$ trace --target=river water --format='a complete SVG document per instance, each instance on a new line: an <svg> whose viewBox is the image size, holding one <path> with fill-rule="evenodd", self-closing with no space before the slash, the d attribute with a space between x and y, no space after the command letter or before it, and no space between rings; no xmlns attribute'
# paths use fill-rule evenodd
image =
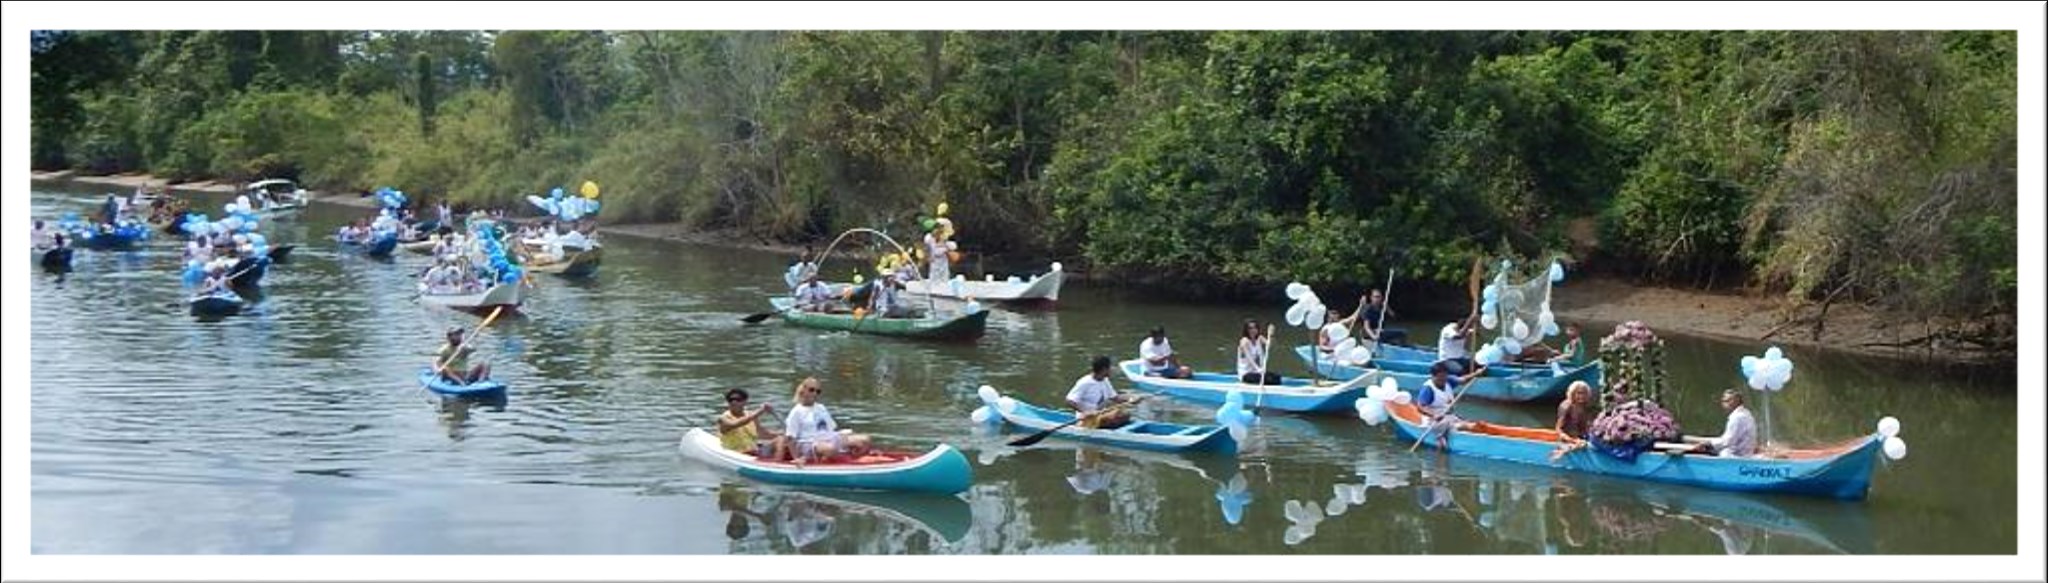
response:
<svg viewBox="0 0 2048 583"><path fill-rule="evenodd" d="M1227 368L1242 318L1277 319L1286 306L1277 289L1271 305L1191 304L1069 281L1057 310L992 313L988 335L975 344L931 344L738 322L780 290L786 256L610 236L604 267L588 282L539 277L523 317L502 319L480 337L480 354L512 388L504 406L444 407L414 382L446 328L478 324L477 316L414 304L411 277L424 258L379 261L336 252L333 228L369 211L324 205L266 227L273 244L299 243L290 263L272 268L264 297L242 316L201 323L180 302L177 241L161 235L140 252L79 252L71 275L35 274L30 290L31 548L36 553L646 554L691 553L1529 554L2010 553L2016 552L2016 385L2010 373L1954 372L1793 349L1798 376L1770 405L1777 441L1818 444L1869 433L1884 414L1902 418L1911 456L1877 468L1868 500L1857 502L1727 493L1578 475L1418 452L1352 417L1264 416L1239 459L1083 449L1054 439L1020 451L967 419L982 383L1041 404L1056 403L1096 353L1128 358L1149 326L1165 325L1186 361L1205 369ZM838 421L908 450L949 442L973 460L974 488L957 497L797 491L751 483L680 456L675 445L684 429L709 424L727 387L744 387L785 413L795 381L818 375ZM1719 433L1718 391L1741 383L1736 359L1765 348L1668 334L1668 367L1681 388L1672 404L1690 433ZM37 218L91 209L101 188L37 184L31 205ZM1472 403L1467 416L1548 426L1552 409ZM1152 399L1140 413L1170 421L1202 422L1212 409ZM1287 518L1290 503L1319 510L1323 520L1307 527ZM1298 375L1307 368L1276 349L1275 370ZM223 196L200 196L197 206L216 213ZM1408 322L1427 341L1435 326Z"/></svg>

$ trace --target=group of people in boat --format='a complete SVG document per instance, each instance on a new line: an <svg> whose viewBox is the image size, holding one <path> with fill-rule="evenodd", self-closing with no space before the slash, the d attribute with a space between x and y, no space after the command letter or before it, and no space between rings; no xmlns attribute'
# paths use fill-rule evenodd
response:
<svg viewBox="0 0 2048 583"><path fill-rule="evenodd" d="M880 264L888 267L883 275L874 280L844 287L835 295L833 286L820 280L812 248L806 247L804 254L790 269L791 278L797 282L792 290L798 310L816 313L853 313L867 317L898 318L916 317L916 311L905 299L908 284L917 278L913 261L899 255L889 255Z"/></svg>
<svg viewBox="0 0 2048 583"><path fill-rule="evenodd" d="M791 463L800 466L812 463L840 462L859 459L874 450L871 436L840 428L828 409L820 400L824 388L816 377L807 377L797 384L792 407L783 420L783 431L778 433L764 427L760 419L773 413L772 405L764 403L749 409L750 394L742 388L730 388L724 395L726 406L717 419L718 434L721 446L728 450L753 455L758 459Z"/></svg>

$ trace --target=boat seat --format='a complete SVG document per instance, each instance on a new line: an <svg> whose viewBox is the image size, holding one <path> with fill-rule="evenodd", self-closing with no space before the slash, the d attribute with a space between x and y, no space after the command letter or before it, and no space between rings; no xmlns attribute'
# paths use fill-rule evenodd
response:
<svg viewBox="0 0 2048 583"><path fill-rule="evenodd" d="M1192 426L1175 433L1173 435L1192 435L1206 430L1207 428L1200 426Z"/></svg>
<svg viewBox="0 0 2048 583"><path fill-rule="evenodd" d="M1149 425L1149 422L1139 421L1135 421L1115 429L1119 432L1133 432L1137 429Z"/></svg>

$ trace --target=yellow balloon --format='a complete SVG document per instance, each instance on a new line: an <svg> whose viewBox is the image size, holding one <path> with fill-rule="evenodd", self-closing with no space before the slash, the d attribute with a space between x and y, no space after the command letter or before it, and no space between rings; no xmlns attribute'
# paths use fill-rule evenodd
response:
<svg viewBox="0 0 2048 583"><path fill-rule="evenodd" d="M862 274L856 272L853 276L852 280L855 285L860 284L864 282L864 278Z"/></svg>
<svg viewBox="0 0 2048 583"><path fill-rule="evenodd" d="M599 187L594 181L586 181L581 185L580 190L581 195L587 198L593 199L598 198L600 192Z"/></svg>
<svg viewBox="0 0 2048 583"><path fill-rule="evenodd" d="M949 209L949 205L945 202L941 202L937 207L937 215L942 217L948 213Z"/></svg>

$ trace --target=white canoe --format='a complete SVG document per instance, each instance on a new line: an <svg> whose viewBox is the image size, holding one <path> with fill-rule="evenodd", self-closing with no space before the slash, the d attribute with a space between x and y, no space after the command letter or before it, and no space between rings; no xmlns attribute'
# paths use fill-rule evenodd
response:
<svg viewBox="0 0 2048 583"><path fill-rule="evenodd" d="M958 278L934 284L926 280L914 280L906 284L906 293L914 299L927 296L940 299L957 300L971 299L982 302L1017 303L1056 303L1064 277L1063 267L1055 261L1047 273L1024 279L975 281Z"/></svg>
<svg viewBox="0 0 2048 583"><path fill-rule="evenodd" d="M419 297L419 301L425 304L462 310L479 311L501 306L517 308L523 300L523 290L518 283L501 283L492 286L481 292L464 294L427 293L423 292Z"/></svg>

